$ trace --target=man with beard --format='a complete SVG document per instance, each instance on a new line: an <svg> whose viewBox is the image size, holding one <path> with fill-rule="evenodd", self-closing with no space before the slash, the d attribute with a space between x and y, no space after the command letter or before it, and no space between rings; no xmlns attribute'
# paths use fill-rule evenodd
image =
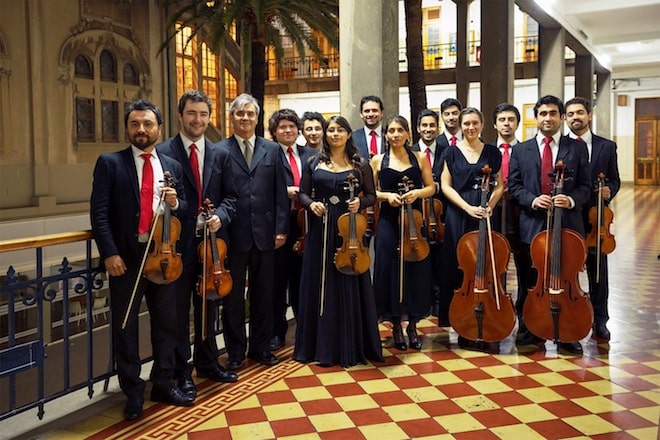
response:
<svg viewBox="0 0 660 440"><path fill-rule="evenodd" d="M442 137L438 136L438 129L439 119L438 115L435 111L428 109L424 109L419 115L417 119L417 131L420 136L419 142L411 147L413 151L421 151L425 156L431 168L436 190L434 197L441 201L444 205L445 201L442 197L439 180L440 174L442 170L442 155L446 145L440 143ZM442 274L441 251L442 241L428 240L431 247L431 254L433 281L433 290L434 300L431 313L438 317L439 325L441 327L449 326L448 313L449 304L451 297L443 299L440 294L441 290L440 285L443 278Z"/></svg>
<svg viewBox="0 0 660 440"><path fill-rule="evenodd" d="M163 120L159 109L149 101L141 100L128 105L125 115L126 134L132 145L122 151L102 154L98 159L94 170L90 212L92 228L102 261L109 276L113 340L113 352L116 363L120 387L128 399L124 411L125 420L133 420L142 416L145 384L140 377L138 310L144 295L149 310L153 359L151 400L179 406L191 406L195 400L177 388L174 380L176 332L175 298L175 283L157 284L139 274L143 257L148 250L150 234L155 216L166 203L176 214L186 211L181 166L175 161L156 152L154 147L161 134ZM165 173L171 173L176 187L161 186Z"/></svg>
<svg viewBox="0 0 660 440"><path fill-rule="evenodd" d="M442 119L444 127L444 131L440 136L438 142L439 145L444 147L451 146L456 146L459 141L463 138L458 119L463 106L457 99L451 98L447 98L441 104L441 111L440 115Z"/></svg>
<svg viewBox="0 0 660 440"><path fill-rule="evenodd" d="M610 204L620 187L620 180L617 161L617 145L612 141L596 135L590 129L590 122L592 118L591 104L584 98L576 97L566 102L566 111L567 121L571 131L568 136L582 141L586 143L589 154L591 167L591 181L595 186L588 203L584 204L583 215L586 231L590 231L592 226L589 222L589 210L598 205L598 179L601 172L605 177L604 183L602 187L602 197L606 206ZM609 318L607 301L609 296L607 254L601 254L599 276L597 277L597 257L595 248L589 248L586 261L589 284L589 294L594 310L594 333L596 337L605 340L610 340L610 332L606 325Z"/></svg>
<svg viewBox="0 0 660 440"><path fill-rule="evenodd" d="M384 115L384 107L381 98L376 96L370 95L362 98L360 105L360 116L364 123L364 127L353 131L353 141L361 156L368 160L375 155L384 152L385 144L383 139L381 123Z"/></svg>
<svg viewBox="0 0 660 440"><path fill-rule="evenodd" d="M210 121L212 106L210 98L205 94L196 90L188 90L179 98L178 115L181 132L157 146L157 151L179 162L185 171L183 180L188 208L181 218L182 225L179 243L184 268L182 276L176 281L177 299L176 311L178 335L177 339L175 376L181 389L192 397L196 397L196 388L191 376L191 368L188 364L191 355L190 338L190 312L191 296L194 309L194 350L193 365L199 378L206 378L219 382L236 382L237 374L227 371L218 364L218 349L214 332L220 297L214 292L205 294L206 306L196 287L202 268L197 248L203 241L203 228L197 222L201 201L208 198L216 209L206 221L207 229L227 241L226 231L234 215L237 193L228 154L220 150L205 138L204 134ZM202 331L202 312L205 308L206 314L206 331Z"/></svg>

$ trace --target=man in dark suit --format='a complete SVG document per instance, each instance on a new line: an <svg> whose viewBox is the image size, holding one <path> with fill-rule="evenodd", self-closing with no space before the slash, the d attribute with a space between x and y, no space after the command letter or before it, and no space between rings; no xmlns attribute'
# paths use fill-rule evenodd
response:
<svg viewBox="0 0 660 440"><path fill-rule="evenodd" d="M159 109L152 103L142 100L132 103L126 109L125 120L126 134L132 145L122 151L102 154L98 159L94 171L90 213L92 228L102 261L109 275L110 299L112 321L113 353L116 363L120 387L128 399L124 411L125 420L133 420L142 416L145 384L140 375L138 309L144 295L149 309L153 356L151 400L181 406L191 406L195 400L181 391L174 381L176 328L175 309L176 301L174 284L157 284L141 276L142 264L157 213L166 204L177 214L186 210L181 167L176 161L156 153L155 146L161 133L163 120ZM173 176L176 187L160 187L167 171Z"/></svg>
<svg viewBox="0 0 660 440"><path fill-rule="evenodd" d="M384 114L384 107L381 97L370 95L362 98L360 105L360 116L364 123L364 127L354 130L352 135L353 141L361 156L368 160L375 155L384 152L385 146L381 125Z"/></svg>
<svg viewBox="0 0 660 440"><path fill-rule="evenodd" d="M511 154L508 183L509 192L521 207L520 222L520 233L525 252L529 253L529 245L536 234L546 228L547 216L547 209L552 206L563 209L562 220L562 227L572 229L584 236L584 227L582 217L582 208L591 195L590 170L586 147L584 143L562 135L560 130L565 117L565 107L560 99L549 94L538 100L534 108L534 114L539 131L535 137L518 145ZM551 171L559 160L563 161L571 178L565 180L562 194L550 195L552 187L545 182L547 176L542 170L544 151L551 156L549 164ZM579 342L571 343L560 342L560 349L575 354L583 353ZM521 319L519 334L519 343L534 342L534 336L528 333ZM520 318L527 293L525 289L525 294L518 298L516 306ZM528 288L534 286L537 274L530 275Z"/></svg>
<svg viewBox="0 0 660 440"><path fill-rule="evenodd" d="M520 208L510 194L508 188L508 182L511 154L513 150L519 143L515 135L521 119L520 111L510 103L501 103L493 110L493 124L497 134L496 144L502 155L502 180L504 184L504 194L500 202L496 207L493 213L493 228L505 235L510 244L514 259L518 284L517 299L525 295L529 282L526 278L531 270L531 264L529 253L525 251L521 245L519 227ZM506 281L503 285L506 289Z"/></svg>
<svg viewBox="0 0 660 440"><path fill-rule="evenodd" d="M447 98L441 103L440 110L440 115L442 119L444 128L438 139L438 144L443 147L456 146L463 138L458 120L462 107L461 102L454 98Z"/></svg>
<svg viewBox="0 0 660 440"><path fill-rule="evenodd" d="M301 123L295 111L288 109L280 109L273 113L269 120L269 130L273 138L280 145L280 158L286 174L287 194L290 200L289 221L289 227L286 243L275 251L275 282L273 294L273 330L269 350L275 350L281 348L284 344L288 325L286 316L288 303L292 308L294 316L297 316L298 296L302 262L301 254L294 252L294 245L302 233L297 217L301 207L297 202L302 169L308 158L315 154L315 150L296 144ZM287 290L289 299L287 303Z"/></svg>
<svg viewBox="0 0 660 440"><path fill-rule="evenodd" d="M180 133L157 146L157 152L180 162L184 173L183 183L189 207L181 217L182 230L179 239L179 246L184 268L182 276L176 281L177 301L176 309L177 317L176 378L181 389L191 397L196 397L196 388L191 376L191 368L188 364L191 355L189 318L191 298L194 306L194 350L193 365L199 378L207 378L220 382L236 382L237 374L227 371L218 364L218 349L214 331L220 297L211 295L207 298L206 311L206 332L202 331L203 300L196 287L202 268L197 248L203 240L203 223L199 224L200 202L208 198L217 210L205 221L210 232L222 231L221 236L225 233L234 215L237 193L228 153L218 149L203 136L211 118L212 104L208 96L196 90L188 90L181 96L178 105Z"/></svg>
<svg viewBox="0 0 660 440"><path fill-rule="evenodd" d="M439 179L442 168L442 156L446 146L438 141L442 138L438 136L439 120L439 116L435 111L428 109L424 109L420 113L417 119L416 127L420 137L419 141L410 148L415 151L420 151L425 154L428 162L431 167L436 189L434 197L441 201L444 207L445 201L442 197ZM439 326L444 327L449 326L448 311L451 297L445 298L441 297L441 291L440 286L444 278L442 275L442 266L441 256L442 242L429 240L431 247L431 252L433 271L433 284L434 302L432 308L432 314L438 317Z"/></svg>
<svg viewBox="0 0 660 440"><path fill-rule="evenodd" d="M269 347L273 326L274 250L284 245L289 227L290 201L287 196L285 170L281 159L279 145L255 135L259 106L255 98L248 94L241 94L231 104L230 111L234 134L219 144L220 148L228 151L238 192L236 217L229 227L229 267L234 281L232 290L224 299L222 318L226 348L228 353L227 370L240 369L244 362L246 351L249 358L265 365L276 365L280 360L270 352ZM246 271L249 276L249 348L245 327L245 285Z"/></svg>
<svg viewBox="0 0 660 440"><path fill-rule="evenodd" d="M590 233L591 225L589 221L589 210L598 205L598 177L601 172L605 177L605 181L602 187L602 196L606 207L620 189L620 180L617 161L616 143L592 133L590 129L590 122L592 118L591 104L585 98L576 97L566 102L566 109L567 121L571 131L570 137L581 140L585 142L589 153L591 168L591 181L595 188L588 202L584 205L583 214L586 230ZM594 311L594 333L596 337L606 340L610 340L610 332L605 324L609 321L608 307L608 298L609 294L608 281L608 267L606 254L601 255L599 275L597 278L597 257L595 253L596 248L590 248L587 257L587 271L589 283L589 292Z"/></svg>

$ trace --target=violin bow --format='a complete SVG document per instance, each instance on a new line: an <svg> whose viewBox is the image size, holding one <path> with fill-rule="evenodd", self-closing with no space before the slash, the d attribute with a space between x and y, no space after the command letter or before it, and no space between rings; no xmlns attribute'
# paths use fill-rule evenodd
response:
<svg viewBox="0 0 660 440"><path fill-rule="evenodd" d="M496 269L493 245L492 232L490 217L488 214L485 220L487 227L487 233L488 237L491 263L491 268L492 272L496 303L497 310L501 309L498 286Z"/></svg>
<svg viewBox="0 0 660 440"><path fill-rule="evenodd" d="M323 254L322 263L321 284L320 307L319 316L323 316L324 312L325 292L325 283L327 267L327 247L328 225L329 222L327 217L328 215L327 203L324 203L325 209L322 219L324 227L323 236Z"/></svg>
<svg viewBox="0 0 660 440"><path fill-rule="evenodd" d="M207 340L207 311L206 296L207 268L207 254L208 232L208 226L206 222L207 218L205 212L204 216L204 220L205 218L203 229L203 247L202 278L200 288L200 294L202 301L202 315L201 319L202 333L202 340L205 341Z"/></svg>
<svg viewBox="0 0 660 440"><path fill-rule="evenodd" d="M600 268L601 258L601 229L603 205L602 192L604 175L601 173L598 180L597 213L596 248L596 283L599 283Z"/></svg>
<svg viewBox="0 0 660 440"><path fill-rule="evenodd" d="M163 203L164 203L165 193L161 192L158 208L153 213L150 231L145 250L143 254L139 268L136 275L136 279L134 284L129 302L122 324L122 330L126 329L127 322L132 309L136 294L141 278L149 251L149 248L152 241L157 223L155 220L160 213ZM169 175L168 171L164 172Z"/></svg>

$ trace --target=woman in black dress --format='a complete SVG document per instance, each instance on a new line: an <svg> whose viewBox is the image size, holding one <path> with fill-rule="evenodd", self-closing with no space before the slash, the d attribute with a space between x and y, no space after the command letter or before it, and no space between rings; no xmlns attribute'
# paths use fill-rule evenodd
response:
<svg viewBox="0 0 660 440"><path fill-rule="evenodd" d="M467 107L460 112L459 121L464 137L455 147L447 148L444 153L444 162L441 177L441 186L446 197L449 202L446 208L445 239L443 250L443 260L448 271L449 282L445 284L451 291L444 294L453 295L453 290L461 286L462 274L458 267L456 248L459 240L466 232L477 230L479 226L479 220L490 215L502 196L504 189L500 173L501 161L501 154L496 146L482 143L480 137L483 126L483 114L474 107ZM482 175L482 169L487 163L498 181L490 195L487 208L481 208L481 190L479 185ZM466 345L469 343L459 335L459 345Z"/></svg>
<svg viewBox="0 0 660 440"><path fill-rule="evenodd" d="M379 316L383 319L391 322L395 349L406 350L407 345L403 336L402 320L408 319L407 333L410 347L419 350L422 346L417 334L416 325L419 320L429 314L432 301L432 283L431 260L428 255L420 261L402 263L398 249L401 241L401 230L399 221L402 204L410 204L421 213L421 200L431 196L436 192L431 168L423 153L409 149L410 131L408 121L400 115L390 119L386 125L386 139L389 147L386 153L374 156L371 163L377 188L376 195L381 204L375 238L374 288ZM413 189L400 194L399 185L404 177L408 177ZM400 284L400 274L403 268L403 285ZM419 240L425 240L420 231Z"/></svg>
<svg viewBox="0 0 660 440"><path fill-rule="evenodd" d="M301 205L309 211L309 230L306 240L303 260L295 345L293 358L300 362L318 362L321 366L340 365L346 367L369 361L383 361L374 296L369 270L360 275L347 275L338 271L333 262L334 251L340 246L340 239L338 235L337 220L341 215L349 211L356 213L361 209L374 204L376 197L371 169L368 162L361 158L351 138L352 130L347 120L340 116L333 116L326 122L323 144L318 156L312 157L303 167L299 197ZM345 185L350 174L356 177L360 185L355 189L355 194L362 192L362 196L349 200L350 194ZM324 214L327 222L327 230L323 221Z"/></svg>

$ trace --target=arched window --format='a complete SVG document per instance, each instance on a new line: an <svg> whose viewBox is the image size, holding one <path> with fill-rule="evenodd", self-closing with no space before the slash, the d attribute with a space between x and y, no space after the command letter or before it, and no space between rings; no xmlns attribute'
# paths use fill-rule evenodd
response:
<svg viewBox="0 0 660 440"><path fill-rule="evenodd" d="M93 66L90 60L86 56L82 55L78 55L75 59L75 64L74 68L75 76L81 78L87 78L92 79L94 71Z"/></svg>
<svg viewBox="0 0 660 440"><path fill-rule="evenodd" d="M117 82L117 70L115 58L112 53L107 50L102 50L100 57L100 64L101 80L106 81Z"/></svg>

